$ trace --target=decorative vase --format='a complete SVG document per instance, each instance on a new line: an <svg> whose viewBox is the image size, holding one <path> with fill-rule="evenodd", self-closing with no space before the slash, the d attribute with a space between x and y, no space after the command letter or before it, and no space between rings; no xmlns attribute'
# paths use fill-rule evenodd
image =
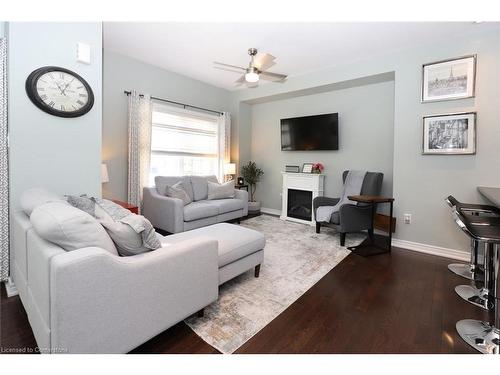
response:
<svg viewBox="0 0 500 375"><path fill-rule="evenodd" d="M261 202L255 202L249 201L248 204L248 212L252 214L259 213L261 208Z"/></svg>

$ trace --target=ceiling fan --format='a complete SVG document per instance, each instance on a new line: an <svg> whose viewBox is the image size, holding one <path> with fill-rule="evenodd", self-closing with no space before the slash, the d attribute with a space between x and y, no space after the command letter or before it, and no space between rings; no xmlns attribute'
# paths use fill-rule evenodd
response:
<svg viewBox="0 0 500 375"><path fill-rule="evenodd" d="M248 68L246 68L214 61L215 68L243 74L236 82L238 85L246 83L248 86L253 87L257 85L259 80L262 79L275 82L283 82L287 77L287 75L269 72L265 71L277 63L274 63L275 57L267 53L258 53L257 48L249 48L248 53L251 58Z"/></svg>

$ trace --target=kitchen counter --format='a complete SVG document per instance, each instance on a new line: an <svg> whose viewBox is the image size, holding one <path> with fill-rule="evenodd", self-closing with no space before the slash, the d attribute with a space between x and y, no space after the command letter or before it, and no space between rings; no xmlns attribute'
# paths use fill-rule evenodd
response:
<svg viewBox="0 0 500 375"><path fill-rule="evenodd" d="M494 187L477 187L478 190L480 194L497 206L500 207L500 188Z"/></svg>

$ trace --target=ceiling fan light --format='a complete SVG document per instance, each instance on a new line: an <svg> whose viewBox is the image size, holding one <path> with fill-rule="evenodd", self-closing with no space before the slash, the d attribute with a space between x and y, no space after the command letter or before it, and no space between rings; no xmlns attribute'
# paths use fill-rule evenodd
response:
<svg viewBox="0 0 500 375"><path fill-rule="evenodd" d="M254 83L259 81L259 75L257 73L253 72L249 72L245 74L245 80L250 83Z"/></svg>

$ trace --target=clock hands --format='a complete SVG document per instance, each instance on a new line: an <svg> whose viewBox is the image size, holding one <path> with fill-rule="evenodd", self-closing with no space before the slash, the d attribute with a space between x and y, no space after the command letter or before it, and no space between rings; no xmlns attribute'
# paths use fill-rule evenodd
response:
<svg viewBox="0 0 500 375"><path fill-rule="evenodd" d="M61 89L60 85L56 82L55 83L56 85L61 92L62 95L66 96L65 91L64 93L65 89Z"/></svg>

